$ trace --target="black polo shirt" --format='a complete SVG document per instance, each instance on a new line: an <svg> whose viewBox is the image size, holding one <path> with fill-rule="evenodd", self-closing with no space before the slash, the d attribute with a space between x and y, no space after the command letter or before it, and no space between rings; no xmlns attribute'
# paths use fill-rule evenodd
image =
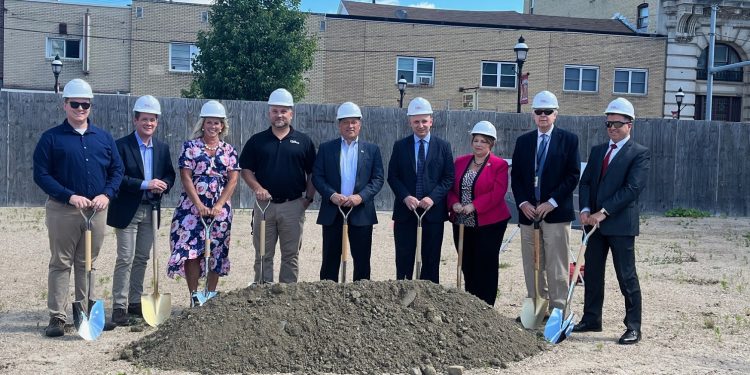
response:
<svg viewBox="0 0 750 375"><path fill-rule="evenodd" d="M275 199L293 199L301 197L306 188L306 175L311 175L316 155L315 146L307 135L290 127L290 132L281 140L277 139L270 127L266 130L255 134L247 141L242 150L239 162L242 169L247 169L253 172L258 181L271 195Z"/></svg>

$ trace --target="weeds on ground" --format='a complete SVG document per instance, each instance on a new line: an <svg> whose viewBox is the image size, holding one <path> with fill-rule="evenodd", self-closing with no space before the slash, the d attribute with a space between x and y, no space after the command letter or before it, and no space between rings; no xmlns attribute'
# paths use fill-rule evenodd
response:
<svg viewBox="0 0 750 375"><path fill-rule="evenodd" d="M498 267L500 269L504 269L512 267L510 263L502 262L501 262Z"/></svg>
<svg viewBox="0 0 750 375"><path fill-rule="evenodd" d="M672 242L663 247L668 251L662 256L648 256L643 260L651 265L666 264L680 264L690 262L696 262L698 261L695 253L690 254L686 253L678 243Z"/></svg>
<svg viewBox="0 0 750 375"><path fill-rule="evenodd" d="M669 210L665 212L665 217L677 217L698 218L702 218L711 216L709 212L691 208L681 208L677 207L679 208L674 208Z"/></svg>

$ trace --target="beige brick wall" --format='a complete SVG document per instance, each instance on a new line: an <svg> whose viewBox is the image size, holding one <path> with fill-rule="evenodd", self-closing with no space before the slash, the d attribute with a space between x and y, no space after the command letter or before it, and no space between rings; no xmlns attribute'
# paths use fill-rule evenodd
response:
<svg viewBox="0 0 750 375"><path fill-rule="evenodd" d="M78 59L63 59L63 67L60 79L61 87L72 78L82 78L90 83L95 92L113 93L129 91L130 10L126 7L85 6L47 2L5 0L5 23L4 88L44 90L53 90L54 80L50 64L52 59L46 57L46 41L48 37L57 38L79 38L83 33L83 19L87 9L91 15L91 33L90 72L87 74L82 71L82 61ZM67 23L67 35L58 35L60 22Z"/></svg>
<svg viewBox="0 0 750 375"><path fill-rule="evenodd" d="M638 6L642 4L648 4L649 14L649 24L647 30L648 33L655 33L657 29L657 22L659 10L659 1L628 0L524 0L524 13L530 13L530 3L534 3L533 14L570 17L605 19L610 19L615 13L619 13L626 18L633 26L637 26Z"/></svg>

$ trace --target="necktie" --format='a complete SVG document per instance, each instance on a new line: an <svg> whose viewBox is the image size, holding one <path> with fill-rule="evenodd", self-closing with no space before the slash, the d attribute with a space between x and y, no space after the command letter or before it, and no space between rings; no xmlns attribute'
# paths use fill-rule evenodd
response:
<svg viewBox="0 0 750 375"><path fill-rule="evenodd" d="M617 148L617 144L614 144L610 145L610 148L604 158L602 166L600 175L600 179L603 177L606 172L607 171L610 160L611 153Z"/></svg>
<svg viewBox="0 0 750 375"><path fill-rule="evenodd" d="M417 163L416 195L417 199L422 199L424 196L424 184L423 180L424 176L425 152L425 145L424 147L425 140L421 139L419 141L419 145Z"/></svg>
<svg viewBox="0 0 750 375"><path fill-rule="evenodd" d="M541 141L537 149L536 160L535 183L534 185L535 189L535 197L538 202L541 198L541 193L540 188L541 176L546 157L547 150L547 146L549 141L549 136L546 134L541 134Z"/></svg>

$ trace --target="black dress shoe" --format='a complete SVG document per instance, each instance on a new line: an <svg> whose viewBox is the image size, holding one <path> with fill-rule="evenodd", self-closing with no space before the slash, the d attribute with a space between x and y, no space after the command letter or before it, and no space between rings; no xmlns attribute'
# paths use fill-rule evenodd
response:
<svg viewBox="0 0 750 375"><path fill-rule="evenodd" d="M625 332L618 341L619 344L624 345L628 345L635 344L639 342L641 338L641 332L639 331L627 329Z"/></svg>
<svg viewBox="0 0 750 375"><path fill-rule="evenodd" d="M580 322L574 326L573 331L574 332L602 332L602 329L601 325L596 325L592 323L586 322Z"/></svg>
<svg viewBox="0 0 750 375"><path fill-rule="evenodd" d="M111 322L116 325L119 326L126 326L130 325L129 315L128 314L125 309L121 308L115 308L112 315Z"/></svg>
<svg viewBox="0 0 750 375"><path fill-rule="evenodd" d="M128 305L127 312L130 316L131 315L139 317L142 317L142 307L141 303L129 303Z"/></svg>

